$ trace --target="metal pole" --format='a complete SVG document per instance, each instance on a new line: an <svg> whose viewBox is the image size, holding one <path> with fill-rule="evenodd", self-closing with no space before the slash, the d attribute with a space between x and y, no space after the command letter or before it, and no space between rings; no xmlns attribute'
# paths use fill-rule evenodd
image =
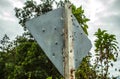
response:
<svg viewBox="0 0 120 79"><path fill-rule="evenodd" d="M74 52L73 37L73 30L72 19L73 15L72 17L71 6L71 4L70 3L66 3L65 6L65 24L64 31L65 43L64 56L65 56L64 59L65 59L64 64L64 75L65 79L75 79L75 72L74 57Z"/></svg>

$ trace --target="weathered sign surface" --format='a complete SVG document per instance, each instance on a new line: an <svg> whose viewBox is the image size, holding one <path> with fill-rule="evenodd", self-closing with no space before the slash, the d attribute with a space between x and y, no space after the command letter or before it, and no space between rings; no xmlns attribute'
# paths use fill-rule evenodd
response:
<svg viewBox="0 0 120 79"><path fill-rule="evenodd" d="M63 28L64 30L64 21L65 23L63 15L64 13L64 8L60 8L55 10L54 10L43 15L39 16L36 18L30 20L26 22L26 26L38 43L45 53L55 66L62 75L64 75L63 58L64 60L63 56L64 40L64 33ZM74 43L73 41L74 48L74 52L75 60L74 58L75 65L75 69L77 69L79 65L83 58L84 57L86 56L92 46L90 40L89 40L79 24L74 16L72 14L73 18L71 19L73 23Z"/></svg>

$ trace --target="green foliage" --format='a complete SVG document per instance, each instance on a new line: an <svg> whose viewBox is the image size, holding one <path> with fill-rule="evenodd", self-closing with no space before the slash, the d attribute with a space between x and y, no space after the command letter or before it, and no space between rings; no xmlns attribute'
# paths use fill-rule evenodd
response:
<svg viewBox="0 0 120 79"><path fill-rule="evenodd" d="M81 26L86 34L88 35L87 28L88 30L88 27L87 22L90 20L87 18L86 17L84 14L84 10L82 8L82 6L81 6L77 8L73 5L72 8L72 12L76 18L78 22Z"/></svg>
<svg viewBox="0 0 120 79"><path fill-rule="evenodd" d="M25 32L22 36L17 36L15 40L14 41L10 41L8 36L6 34L0 42L1 43L0 50L1 48L0 55L0 73L1 79L63 79L62 77L51 62L46 56L33 37L29 32ZM96 61L94 66L93 67L90 63L91 55L89 55L83 59L79 68L76 72L76 79L106 79L105 77L103 78L104 75L99 72L99 66L103 67L103 61L105 66L111 65L112 66L114 65L112 64L107 64L112 60L116 61L116 58L118 55L119 54L113 51L117 51L118 47L117 46L117 42L115 36L116 35L109 34L104 30L98 29L98 33L97 31L95 34L98 39L97 38L95 42L96 50L96 57L97 55ZM23 8L15 8L16 14L16 16L19 20L19 24L21 24L26 30L25 23L28 19L29 19L33 18L52 10L52 4L55 2L58 8L59 7L64 6L65 2L71 2L68 0L57 2L54 0L41 0L41 2L40 4L36 4L36 2L32 0L28 0ZM84 11L81 6L78 8L76 8L73 4L72 8L72 12L75 16L81 26L86 34L88 34L87 29L88 27L87 22L90 20L84 15ZM106 71L105 75L108 76L108 67L104 68L101 69ZM99 63L99 59L101 63ZM101 76L102 74L102 78Z"/></svg>
<svg viewBox="0 0 120 79"><path fill-rule="evenodd" d="M29 35L23 34L23 36L19 36L12 42L14 42L14 46L13 48L8 51L10 52L3 53L5 52L0 52L0 68L1 72L0 70L0 75L3 76L3 79L45 79L50 76L52 76L52 78L56 78L56 77L60 78L61 76L58 72L54 66L46 56L39 46L38 45L36 41L35 42L33 38L29 38L28 39Z"/></svg>
<svg viewBox="0 0 120 79"><path fill-rule="evenodd" d="M52 77L47 77L49 78L45 78L48 79L52 79Z"/></svg>
<svg viewBox="0 0 120 79"><path fill-rule="evenodd" d="M6 34L3 38L4 39L0 41L1 45L0 47L2 51L0 53L0 74L3 79L47 79L45 78L52 79L50 78L57 79L62 79L62 77L58 72L54 66L46 56L42 50L38 45L30 33L26 32L21 36L17 36L15 40L10 42L9 38ZM54 0L41 0L41 2L40 4L36 4L36 2L32 0L30 1L25 2L25 6L22 8L15 8L15 12L16 12L15 16L19 19L19 24L21 24L26 31L25 22L29 19L31 19L37 16L41 16L40 15L52 10L52 5L54 2ZM66 0L63 3L62 0L60 4L60 2L56 3L58 4L58 7L67 2L69 2L70 1ZM78 16L79 12L80 13L78 10L78 13L73 13ZM76 7L75 11L77 12L78 9ZM79 19L83 19L82 18L76 18L80 21ZM75 73L78 75L81 73ZM85 22L84 20L83 24ZM83 16L83 13L82 14Z"/></svg>
<svg viewBox="0 0 120 79"><path fill-rule="evenodd" d="M16 12L15 16L19 19L19 24L21 24L24 28L26 31L25 23L26 21L33 18L37 16L41 16L40 15L52 10L52 5L54 1L55 0L41 0L41 4L37 5L35 1L31 0L30 1L26 1L25 4L25 5L22 9L20 8L15 8L15 12Z"/></svg>
<svg viewBox="0 0 120 79"><path fill-rule="evenodd" d="M117 46L118 42L117 43L115 35L111 34L108 34L106 30L102 30L99 28L97 32L96 31L95 35L97 38L95 41L95 47L96 47L95 51L96 57L95 68L99 73L98 74L98 78L104 79L102 78L107 79L109 78L109 72L108 71L110 66L113 67L112 61L116 61L118 56L118 51L119 47Z"/></svg>
<svg viewBox="0 0 120 79"><path fill-rule="evenodd" d="M91 56L89 55L84 58L83 59L80 65L80 66L76 72L76 75L77 79L95 79L96 77L96 72L93 68L91 64L90 66L90 60Z"/></svg>
<svg viewBox="0 0 120 79"><path fill-rule="evenodd" d="M62 1L60 0L60 2L56 2L55 0L41 0L41 4L39 4L37 5L35 1L32 0L30 1L25 2L25 6L21 9L22 8L15 8L15 12L16 12L15 16L19 19L19 24L21 24L24 28L26 30L25 22L28 20L41 15L42 14L46 14L44 13L48 12L52 10L52 8L53 3L56 3L57 7L65 6L63 5L67 2L71 2L68 0ZM88 35L87 28L88 30L88 26L87 23L89 20L84 14L84 10L83 10L81 5L79 8L76 8L73 4L72 6L72 12L76 18L86 34Z"/></svg>
<svg viewBox="0 0 120 79"><path fill-rule="evenodd" d="M8 40L10 40L8 36L5 34L3 38L0 42L1 46L0 45L0 50L3 50L3 52L8 52L11 46L10 41Z"/></svg>
<svg viewBox="0 0 120 79"><path fill-rule="evenodd" d="M106 54L108 54L108 58L114 60L115 60L116 57L118 57L118 52L117 51L119 47L117 46L118 42L117 43L115 35L106 33L106 30L103 30L103 31L100 29L97 30L99 31L95 33L95 36L98 38L95 40L95 44L96 48L95 50L97 54L98 55L102 54L101 58L102 57L103 60Z"/></svg>
<svg viewBox="0 0 120 79"><path fill-rule="evenodd" d="M0 75L4 77L1 78L6 79L46 79L44 78L52 79L50 78L57 79L62 79L61 75L58 72L54 66L46 56L42 50L38 45L30 33L26 32L21 36L16 37L16 38L14 41L10 42L9 39L6 34L2 41L1 42L2 46L0 47L2 51L1 53L0 51L0 57L1 55L0 62L0 66L1 68ZM71 2L68 0L57 2L54 0L41 0L41 3L39 4L32 0L29 0L25 2L25 6L22 8L15 8L15 12L16 12L15 16L19 19L19 23L22 27L23 25L24 30L26 30L25 22L28 20L38 16L52 10L52 4L55 2L58 8L59 7L64 6L65 2ZM87 28L88 28L87 24L86 24L89 19L88 19L84 16L84 12L82 9L82 7L77 8L74 6L73 5L72 11L75 16L80 24L82 25L82 27L86 34L88 34L87 32ZM92 70L93 69L89 68L88 62L84 59L82 63L86 66L90 73ZM82 69L83 67L83 70L78 69L78 71L80 71L84 72L84 69L87 73L87 71L83 66L79 67ZM85 73L81 76L78 77L80 78L89 75ZM75 73L78 75L82 73L80 72Z"/></svg>
<svg viewBox="0 0 120 79"><path fill-rule="evenodd" d="M2 59L3 57L0 56L0 75L2 79L4 79L5 77L4 75L5 75L5 62L3 61L3 59ZM1 51L0 53L2 53ZM1 55L1 54L0 55Z"/></svg>

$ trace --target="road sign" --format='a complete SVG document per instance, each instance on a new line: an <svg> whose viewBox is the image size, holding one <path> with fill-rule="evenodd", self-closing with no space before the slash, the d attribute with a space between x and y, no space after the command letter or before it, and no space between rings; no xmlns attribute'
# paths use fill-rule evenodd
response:
<svg viewBox="0 0 120 79"><path fill-rule="evenodd" d="M64 68L63 59L64 61L63 48L65 47L64 44L65 43L64 40L64 28L65 22L64 15L65 13L64 8L60 8L55 10L54 10L47 13L43 15L39 16L36 18L30 20L26 22L26 26L38 43L45 53L55 66L62 75L64 75ZM86 35L79 24L74 16L75 15L71 15L72 19L71 20L73 27L73 41L74 53L74 57L75 69L77 69L79 65L83 58L84 57L86 56L91 47L91 43L89 39L88 39Z"/></svg>
<svg viewBox="0 0 120 79"><path fill-rule="evenodd" d="M55 66L62 75L63 75L63 55L62 57L63 50L62 52L63 46L63 29L64 25L63 16L63 8L59 8L59 9L52 11L38 17L31 20L26 23L26 26L29 30L38 43L45 53Z"/></svg>
<svg viewBox="0 0 120 79"><path fill-rule="evenodd" d="M74 48L75 60L74 58L75 62L75 68L76 70L79 66L84 56L85 57L87 55L90 50L92 46L91 42L90 41L85 33L82 29L75 17L73 15L73 24L74 32L73 30L74 34L73 37L74 35Z"/></svg>

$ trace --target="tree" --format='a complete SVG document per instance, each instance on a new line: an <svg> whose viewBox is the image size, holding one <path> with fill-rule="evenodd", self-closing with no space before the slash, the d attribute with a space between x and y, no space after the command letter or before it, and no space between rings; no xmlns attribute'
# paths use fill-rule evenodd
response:
<svg viewBox="0 0 120 79"><path fill-rule="evenodd" d="M105 31L107 30L102 30L99 28L97 32L96 31L95 35L97 38L95 41L95 47L96 47L95 51L96 59L95 66L97 71L99 71L98 76L98 78L103 79L108 79L109 77L109 72L108 72L111 65L113 67L112 61L115 61L113 62L117 61L118 53L118 51L119 47L117 46L118 42L117 43L115 35L111 34L109 34Z"/></svg>
<svg viewBox="0 0 120 79"><path fill-rule="evenodd" d="M0 39L0 45L1 43L0 50L1 48L0 53L0 70L1 70L0 74L2 79L6 79L8 77L6 75L10 74L11 71L12 73L11 67L13 64L12 65L10 56L11 55L10 51L12 47L12 43L7 35L5 34L3 38L2 39L1 41ZM9 71L8 72L8 70L9 70Z"/></svg>
<svg viewBox="0 0 120 79"><path fill-rule="evenodd" d="M42 50L37 43L30 35L31 34L25 33L24 32L23 36L17 36L17 38L13 41L12 45L13 45L11 49L10 48L9 52L2 52L1 50L0 55L0 75L1 75L3 79L44 79L50 76L51 76L55 79L56 77L58 78L62 77L61 76L58 72L54 66L50 61L45 55ZM7 43L3 44L6 45L6 44Z"/></svg>
<svg viewBox="0 0 120 79"><path fill-rule="evenodd" d="M19 19L19 24L21 24L24 28L26 30L25 22L28 20L41 15L46 13L47 12L54 10L53 9L53 5L52 7L53 3L56 3L57 7L63 7L66 2L71 2L68 0L62 1L60 0L60 2L56 2L55 0L41 0L41 4L39 4L37 5L35 1L32 0L30 1L25 2L25 6L21 9L22 8L15 8L15 12L16 12L15 16ZM83 10L81 5L79 8L76 8L73 4L72 7L72 12L76 18L86 34L88 34L87 30L88 28L87 22L90 20L87 18L86 17L84 14L84 10Z"/></svg>
<svg viewBox="0 0 120 79"><path fill-rule="evenodd" d="M46 14L44 13L48 12L52 10L52 5L54 1L55 0L41 0L41 4L39 4L37 5L35 1L31 0L30 1L26 1L25 4L26 5L22 8L15 8L15 12L16 12L15 16L19 19L19 23L22 27L23 26L24 29L26 30L25 22L30 19L35 18L33 17L40 16L42 14Z"/></svg>
<svg viewBox="0 0 120 79"><path fill-rule="evenodd" d="M77 8L73 5L72 8L72 12L76 18L78 22L81 26L84 32L88 35L88 30L87 32L88 27L87 22L90 21L84 14L84 10L82 8L82 6L81 6Z"/></svg>
<svg viewBox="0 0 120 79"><path fill-rule="evenodd" d="M49 79L53 78L54 79L58 78L59 79L62 77L51 62L46 56L43 51L39 46L33 37L30 33L26 31L22 36L17 36L15 40L11 42L9 41L9 37L5 36L1 43L1 49L3 50L5 50L0 52L0 75L1 75L3 79L47 79L45 78ZM109 78L109 74L108 72L110 64L112 66L114 65L110 62L113 60L115 62L118 55L119 54L115 51L118 49L116 40L115 35L109 34L104 30L99 29L95 34L97 37L96 42L95 40L96 52L96 61L94 66L90 64L90 61L91 57L90 53L84 58L83 59L79 68L76 72L76 78L79 79L105 79ZM22 8L15 8L16 16L19 20L19 24L26 30L25 22L28 20L41 15L54 9L52 8L53 3L56 3L57 7L59 7L64 6L65 2L71 2L68 0L57 2L54 0L41 0L41 3L39 4L32 0L25 2L25 6ZM88 28L87 23L89 20L84 14L84 9L83 11L82 7L76 8L73 4L72 6L72 12L75 16L81 26L86 34L88 34L87 29ZM98 69L102 69L101 71Z"/></svg>
<svg viewBox="0 0 120 79"><path fill-rule="evenodd" d="M96 72L93 68L93 67L90 62L91 56L93 56L89 53L85 58L84 57L79 67L76 72L76 75L77 79L96 79Z"/></svg>
<svg viewBox="0 0 120 79"><path fill-rule="evenodd" d="M55 1L56 5L57 3L57 7L65 6L63 5L67 2L71 2L68 0L57 2L54 0L41 0L41 4L38 4L37 6L36 2L35 2L32 0L31 1L27 1L25 4L25 6L21 9L15 8L16 14L16 16L19 20L19 24L21 24L24 28L25 30L26 28L25 23L27 20L37 16L41 16L40 15L52 10L54 9L52 9L52 5ZM72 7L72 12L75 16L81 26L85 32L87 34L88 34L87 29L88 28L87 23L89 20L84 14L84 9L83 11L82 7L76 8L73 4ZM82 61L85 63L89 63L85 61L86 62ZM88 65L87 67L89 67Z"/></svg>
<svg viewBox="0 0 120 79"><path fill-rule="evenodd" d="M8 36L7 37L6 33L0 42L1 45L0 48L2 51L3 52L8 52L10 47L10 41L8 40L10 40Z"/></svg>

